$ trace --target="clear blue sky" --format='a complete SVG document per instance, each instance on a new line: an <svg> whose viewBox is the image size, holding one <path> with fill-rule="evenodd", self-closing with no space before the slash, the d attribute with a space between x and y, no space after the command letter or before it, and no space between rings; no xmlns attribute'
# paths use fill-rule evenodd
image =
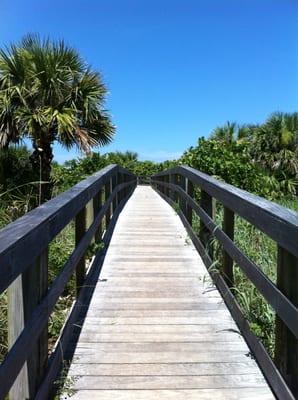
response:
<svg viewBox="0 0 298 400"><path fill-rule="evenodd" d="M29 31L64 39L79 50L88 63L101 72L109 89L107 106L118 129L113 144L100 150L102 152L117 150L135 150L143 158L155 160L176 157L188 147L196 143L198 137L207 136L214 127L228 120L253 123L262 121L272 112L277 110L290 112L298 110L298 0L73 0L0 0L0 46L19 39ZM56 160L61 161L79 154L74 151L69 153L56 146L55 151Z"/></svg>

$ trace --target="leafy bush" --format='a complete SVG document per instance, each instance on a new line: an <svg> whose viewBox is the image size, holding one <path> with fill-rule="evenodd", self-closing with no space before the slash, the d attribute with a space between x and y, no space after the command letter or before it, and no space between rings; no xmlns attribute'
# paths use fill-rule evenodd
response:
<svg viewBox="0 0 298 400"><path fill-rule="evenodd" d="M228 183L257 194L269 198L276 198L280 193L280 189L278 183L274 178L269 176L258 166L252 162L249 151L249 144L245 141L225 142L211 139L211 140L200 138L196 147L192 147L181 156L180 164L186 164L207 174L223 180Z"/></svg>
<svg viewBox="0 0 298 400"><path fill-rule="evenodd" d="M28 149L24 146L20 147L12 147L5 149L0 149L0 178L1 192L18 187L22 188L22 192L24 192L27 184L34 181L38 180L38 178L35 174L32 168L29 157L30 157L30 153Z"/></svg>

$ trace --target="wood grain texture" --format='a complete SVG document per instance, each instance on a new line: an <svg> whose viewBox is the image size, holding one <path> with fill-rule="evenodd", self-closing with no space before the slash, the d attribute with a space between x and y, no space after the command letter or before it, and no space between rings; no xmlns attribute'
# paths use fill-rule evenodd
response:
<svg viewBox="0 0 298 400"><path fill-rule="evenodd" d="M266 388L257 388L241 388L226 389L222 388L218 389L205 389L197 390L199 389L179 390L78 390L75 394L68 397L66 396L62 397L65 399L69 398L73 400L116 400L178 400L239 400L272 400L272 396Z"/></svg>
<svg viewBox="0 0 298 400"><path fill-rule="evenodd" d="M48 252L47 248L30 268L29 268L11 284L8 290L8 340L9 350L13 347L19 336L26 327L37 305L44 297L48 288ZM16 400L28 398L33 398L38 386L43 379L48 359L48 326L46 325L40 335L35 341L30 356L19 373L9 393L9 400Z"/></svg>
<svg viewBox="0 0 298 400"><path fill-rule="evenodd" d="M75 393L71 398L75 400L96 399L148 400L161 399L275 399L254 360L250 356L249 349L241 336L222 299L213 286L204 264L188 238L180 219L170 207L149 186L141 186L136 189L119 218L80 336L69 373Z"/></svg>

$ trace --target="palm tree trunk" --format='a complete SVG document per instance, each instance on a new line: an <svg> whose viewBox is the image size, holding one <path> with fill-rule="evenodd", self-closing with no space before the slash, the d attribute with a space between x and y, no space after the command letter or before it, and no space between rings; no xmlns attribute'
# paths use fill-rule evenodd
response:
<svg viewBox="0 0 298 400"><path fill-rule="evenodd" d="M31 163L33 168L39 176L40 183L38 188L38 192L37 196L39 205L51 199L53 184L51 180L51 164L53 157L52 145L51 142L46 141L38 144L35 141L33 144L34 150L30 158Z"/></svg>

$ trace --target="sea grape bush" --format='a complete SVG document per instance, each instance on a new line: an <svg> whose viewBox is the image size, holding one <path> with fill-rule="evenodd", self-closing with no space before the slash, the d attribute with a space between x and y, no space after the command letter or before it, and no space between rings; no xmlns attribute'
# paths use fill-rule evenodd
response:
<svg viewBox="0 0 298 400"><path fill-rule="evenodd" d="M180 164L185 164L190 166L216 178L224 181L235 186L268 198L275 198L281 195L281 191L278 181L272 176L271 176L252 160L248 142L244 141L225 142L214 139L208 140L204 138L199 138L197 146L189 148L182 156L180 160Z"/></svg>

